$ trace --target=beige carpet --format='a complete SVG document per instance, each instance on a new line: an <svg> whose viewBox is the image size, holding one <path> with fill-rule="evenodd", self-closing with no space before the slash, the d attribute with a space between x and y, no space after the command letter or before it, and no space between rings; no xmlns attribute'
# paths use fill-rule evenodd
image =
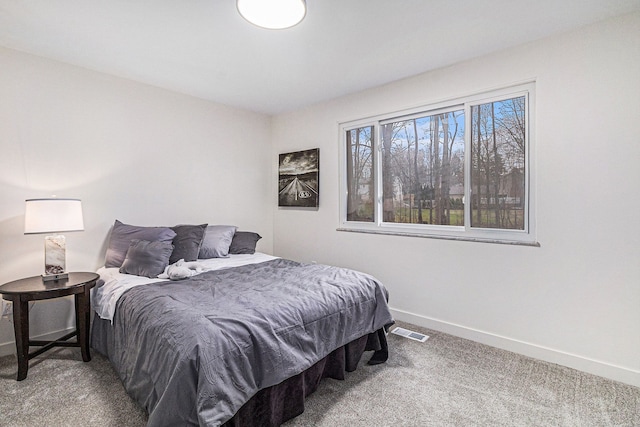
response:
<svg viewBox="0 0 640 427"><path fill-rule="evenodd" d="M394 335L389 335L391 358L385 365L369 366L363 364L344 381L324 380L317 392L308 399L305 413L284 425L288 427L301 426L368 426L598 426L640 426L640 389L556 365L543 362L448 335L404 324L398 325L425 333L431 337L424 344ZM0 426L145 426L146 414L129 398L108 361L96 353L90 363L82 363L78 349L54 349L31 361L27 380L15 382L16 364L14 356L0 358Z"/></svg>

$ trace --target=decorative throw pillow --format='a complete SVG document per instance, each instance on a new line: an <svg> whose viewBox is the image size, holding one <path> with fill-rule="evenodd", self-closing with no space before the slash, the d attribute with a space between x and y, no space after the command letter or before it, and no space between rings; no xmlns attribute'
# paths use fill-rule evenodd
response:
<svg viewBox="0 0 640 427"><path fill-rule="evenodd" d="M234 235L230 246L229 253L232 254L254 254L256 249L257 241L262 238L259 234L252 232L243 232L237 231Z"/></svg>
<svg viewBox="0 0 640 427"><path fill-rule="evenodd" d="M170 265L181 259L188 262L197 260L199 252L207 226L207 224L203 224L201 225L179 225L171 228L176 234L173 240L174 249L170 259Z"/></svg>
<svg viewBox="0 0 640 427"><path fill-rule="evenodd" d="M162 274L169 263L169 259L174 248L170 242L138 240L134 240L131 244L127 253L124 261L119 271L123 273L152 278Z"/></svg>
<svg viewBox="0 0 640 427"><path fill-rule="evenodd" d="M109 268L116 267L121 267L131 243L134 240L159 241L171 243L176 234L170 227L143 227L124 224L116 219L111 233L105 259L105 267Z"/></svg>
<svg viewBox="0 0 640 427"><path fill-rule="evenodd" d="M217 225L211 225L206 228L205 235L201 245L198 258L203 259L226 257L228 256L229 250L234 234L237 229L235 226Z"/></svg>

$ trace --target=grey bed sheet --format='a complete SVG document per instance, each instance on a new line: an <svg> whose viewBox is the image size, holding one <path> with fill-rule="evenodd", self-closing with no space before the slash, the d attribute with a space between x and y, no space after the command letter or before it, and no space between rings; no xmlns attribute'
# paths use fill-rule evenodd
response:
<svg viewBox="0 0 640 427"><path fill-rule="evenodd" d="M232 417L257 391L276 384L305 370L337 348L394 322L387 305L388 295L385 287L370 275L347 269L278 259L262 263L204 273L183 281L157 283L133 288L124 293L118 302L113 324L113 343L107 354L130 394L149 411L149 426L196 425L217 427Z"/></svg>

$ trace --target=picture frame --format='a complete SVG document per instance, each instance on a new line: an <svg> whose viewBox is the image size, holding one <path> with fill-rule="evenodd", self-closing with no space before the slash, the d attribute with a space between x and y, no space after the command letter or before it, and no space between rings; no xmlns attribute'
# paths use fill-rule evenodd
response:
<svg viewBox="0 0 640 427"><path fill-rule="evenodd" d="M279 154L278 183L278 206L283 207L293 207L316 208L319 206L319 148Z"/></svg>

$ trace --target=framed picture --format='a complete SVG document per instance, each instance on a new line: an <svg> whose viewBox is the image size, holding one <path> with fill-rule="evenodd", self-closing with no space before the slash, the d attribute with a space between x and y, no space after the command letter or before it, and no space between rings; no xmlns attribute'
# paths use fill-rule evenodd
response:
<svg viewBox="0 0 640 427"><path fill-rule="evenodd" d="M295 152L279 154L279 186L278 205L285 207L318 207L319 199L319 148Z"/></svg>

